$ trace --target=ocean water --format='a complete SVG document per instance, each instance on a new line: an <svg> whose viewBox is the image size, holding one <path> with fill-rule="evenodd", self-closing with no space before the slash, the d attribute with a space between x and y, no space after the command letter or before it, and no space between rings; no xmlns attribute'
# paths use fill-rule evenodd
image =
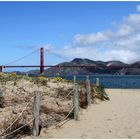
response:
<svg viewBox="0 0 140 140"><path fill-rule="evenodd" d="M90 80L92 83L96 83L96 78L99 78L100 82L100 84L104 86L106 88L118 88L129 89L127 88L136 89L140 89L140 75L127 75L123 76L119 75L93 75L89 76ZM84 81L86 80L86 76L82 75L84 76L79 76L75 77L77 78L77 81ZM73 80L73 76L62 76L62 78L64 78L68 80Z"/></svg>

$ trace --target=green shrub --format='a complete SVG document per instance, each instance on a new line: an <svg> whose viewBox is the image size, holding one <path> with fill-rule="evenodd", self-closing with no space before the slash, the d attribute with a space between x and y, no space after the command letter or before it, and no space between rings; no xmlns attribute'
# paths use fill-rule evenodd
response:
<svg viewBox="0 0 140 140"><path fill-rule="evenodd" d="M38 77L34 79L34 83L37 84L44 86L47 85L47 78L46 78L42 76L40 77Z"/></svg>

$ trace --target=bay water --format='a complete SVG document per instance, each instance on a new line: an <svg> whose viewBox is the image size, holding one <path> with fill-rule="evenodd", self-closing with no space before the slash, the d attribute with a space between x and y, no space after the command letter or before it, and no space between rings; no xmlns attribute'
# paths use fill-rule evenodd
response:
<svg viewBox="0 0 140 140"><path fill-rule="evenodd" d="M89 78L91 82L92 83L96 83L96 78L99 78L100 84L101 85L105 87L106 88L116 88L129 89L127 88L134 89L140 89L140 75L123 75L125 76L119 75L90 75ZM79 81L84 82L86 79L86 75L79 75L77 76L76 77L77 81ZM73 76L61 76L61 77L66 79L69 80L73 80Z"/></svg>

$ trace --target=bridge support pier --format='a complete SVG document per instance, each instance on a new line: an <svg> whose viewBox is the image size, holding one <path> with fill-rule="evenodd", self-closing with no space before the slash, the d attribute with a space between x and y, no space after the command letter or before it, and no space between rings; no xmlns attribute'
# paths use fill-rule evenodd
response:
<svg viewBox="0 0 140 140"><path fill-rule="evenodd" d="M44 48L40 48L40 74L43 75L44 75Z"/></svg>

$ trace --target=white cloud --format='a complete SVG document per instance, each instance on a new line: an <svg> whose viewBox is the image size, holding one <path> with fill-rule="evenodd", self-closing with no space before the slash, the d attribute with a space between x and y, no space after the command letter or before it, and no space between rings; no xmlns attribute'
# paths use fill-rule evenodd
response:
<svg viewBox="0 0 140 140"><path fill-rule="evenodd" d="M98 33L94 33L87 35L78 34L74 36L73 41L74 44L87 45L94 44L98 42L107 40L108 39L106 35L102 32L96 32Z"/></svg>
<svg viewBox="0 0 140 140"><path fill-rule="evenodd" d="M21 46L19 47L30 50L36 50L41 48L42 46L45 50L46 49L50 50L56 48L51 44L47 44L45 45L35 45L31 46L27 45Z"/></svg>
<svg viewBox="0 0 140 140"><path fill-rule="evenodd" d="M139 13L140 11L140 5L137 5L136 8Z"/></svg>
<svg viewBox="0 0 140 140"><path fill-rule="evenodd" d="M114 60L118 60L130 63L134 61L139 61L140 59L140 54L139 56L140 48L140 14L138 13L134 13L124 17L123 17L121 22L117 24L115 31L110 29L98 32L94 32L89 34L77 34L73 37L73 41L69 44L64 46L63 49L57 51L57 53L58 53L71 58L79 57L83 58L87 58L95 60L101 60L105 61ZM140 11L140 5L137 6L137 11Z"/></svg>
<svg viewBox="0 0 140 140"><path fill-rule="evenodd" d="M119 24L116 31L114 32L110 30L108 30L100 32L88 34L87 35L83 34L78 34L73 37L73 43L74 45L89 46L93 45L97 43L103 43L107 41L111 41L120 39L120 38L129 36L130 35L134 32L134 29L132 28L133 27L125 23L121 24Z"/></svg>
<svg viewBox="0 0 140 140"><path fill-rule="evenodd" d="M49 50L54 49L54 46L51 44L48 44L44 45L39 45L45 48L43 49Z"/></svg>
<svg viewBox="0 0 140 140"><path fill-rule="evenodd" d="M117 33L116 31L117 36L121 37L124 36L131 34L133 31L132 27L126 24L121 24L119 27Z"/></svg>
<svg viewBox="0 0 140 140"><path fill-rule="evenodd" d="M102 51L98 50L98 48L88 47L76 47L78 48L74 48L64 49L63 50L56 52L60 54L63 52L64 57L65 56L69 56L71 58L77 58L75 57L82 58L89 58L93 60L101 60L106 61L115 60L119 60L125 62L130 62L130 63L138 59L140 59L140 57L139 52L136 53L130 50L126 50L125 48L117 49L119 50L115 49L111 49L110 51L106 50Z"/></svg>
<svg viewBox="0 0 140 140"><path fill-rule="evenodd" d="M134 29L132 30L136 30L134 31L139 30L140 30L140 25L139 27L140 21L140 14L139 13L137 14L129 14L126 18L125 16L124 21L127 25L132 26L130 27Z"/></svg>
<svg viewBox="0 0 140 140"><path fill-rule="evenodd" d="M133 50L133 46L136 45L139 47L140 43L140 34L134 34L132 35L124 37L126 38L121 38L113 42L117 45L120 46L126 46L126 50L128 47L129 49L132 48Z"/></svg>

